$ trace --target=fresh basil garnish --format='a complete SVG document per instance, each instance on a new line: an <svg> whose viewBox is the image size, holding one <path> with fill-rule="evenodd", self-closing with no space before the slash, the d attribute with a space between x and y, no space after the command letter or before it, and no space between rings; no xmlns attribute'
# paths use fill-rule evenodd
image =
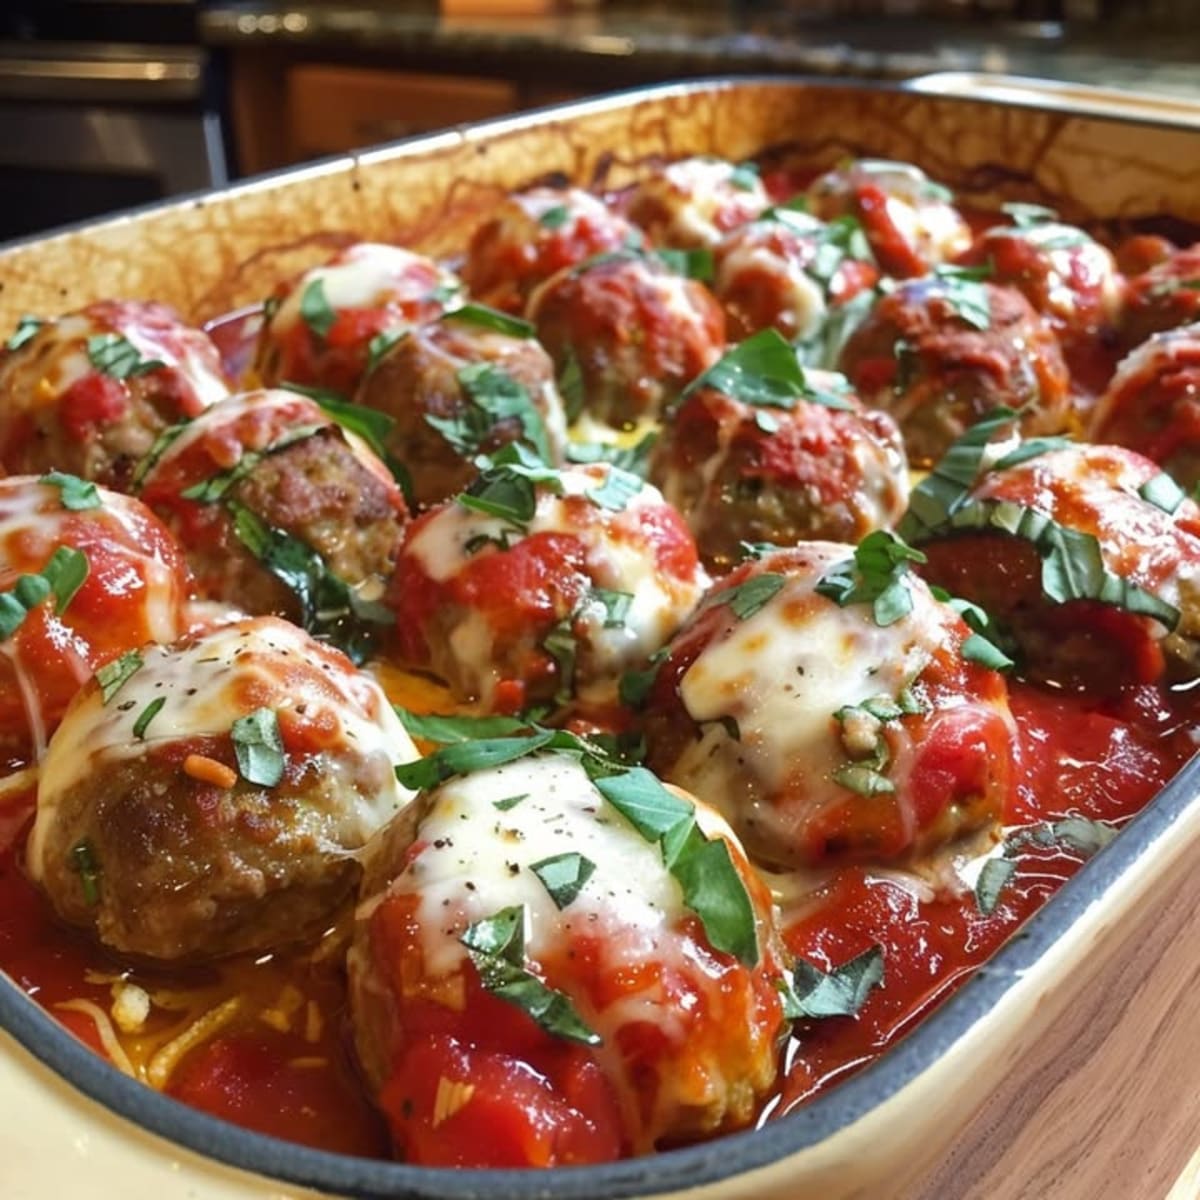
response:
<svg viewBox="0 0 1200 1200"><path fill-rule="evenodd" d="M499 811L506 812L512 809L525 800L529 798L529 793L519 793L494 801L493 806Z"/></svg>
<svg viewBox="0 0 1200 1200"><path fill-rule="evenodd" d="M715 265L713 253L708 247L699 247L685 250L662 248L656 250L655 255L675 274L704 283L711 283L715 276Z"/></svg>
<svg viewBox="0 0 1200 1200"><path fill-rule="evenodd" d="M159 696L146 705L135 721L132 731L134 737L140 740L144 738L151 723L166 703L166 697Z"/></svg>
<svg viewBox="0 0 1200 1200"><path fill-rule="evenodd" d="M786 584L786 575L770 572L754 575L732 588L718 592L713 597L713 602L726 604L740 621L746 620L762 609Z"/></svg>
<svg viewBox="0 0 1200 1200"><path fill-rule="evenodd" d="M586 489L584 493L589 500L598 507L613 511L622 511L633 497L641 491L644 485L640 477L619 467L610 464L607 472L599 486Z"/></svg>
<svg viewBox="0 0 1200 1200"><path fill-rule="evenodd" d="M459 940L465 947L485 990L525 1012L539 1027L552 1035L591 1046L599 1045L603 1040L581 1019L567 995L550 988L529 971L525 954L525 929L526 911L523 905L505 908L468 926Z"/></svg>
<svg viewBox="0 0 1200 1200"><path fill-rule="evenodd" d="M300 316L311 331L321 339L326 338L336 321L338 315L327 299L323 278L319 277L307 283L302 293L299 306Z"/></svg>
<svg viewBox="0 0 1200 1200"><path fill-rule="evenodd" d="M760 168L755 162L747 161L739 164L732 168L729 175L729 183L735 188L745 191L754 191L760 187Z"/></svg>
<svg viewBox="0 0 1200 1200"><path fill-rule="evenodd" d="M827 972L805 959L798 959L793 970L790 986L784 993L784 1016L790 1019L820 1019L858 1015L872 989L882 985L884 977L884 959L882 947L874 945L847 962Z"/></svg>
<svg viewBox="0 0 1200 1200"><path fill-rule="evenodd" d="M40 573L22 574L11 589L0 593L0 642L10 637L20 628L29 612L53 594L56 615L62 615L87 577L89 569L87 558L83 552L67 547L58 547Z"/></svg>
<svg viewBox="0 0 1200 1200"><path fill-rule="evenodd" d="M416 714L394 704L393 709L406 730L411 736L442 745L448 745L486 738L502 737L529 729L532 722L519 718L500 715L483 716L431 714Z"/></svg>
<svg viewBox="0 0 1200 1200"><path fill-rule="evenodd" d="M910 562L922 563L927 560L924 554L908 545L897 535L885 530L877 530L868 535L856 547L853 558L834 565L817 583L815 592L832 600L842 607L859 603L871 603L875 623L883 628L894 623L912 611L913 603L907 577Z"/></svg>
<svg viewBox="0 0 1200 1200"><path fill-rule="evenodd" d="M567 908L577 897L596 869L595 863L577 852L567 852L546 858L531 864L530 869L541 881L559 910Z"/></svg>
<svg viewBox="0 0 1200 1200"><path fill-rule="evenodd" d="M161 432L146 454L138 461L131 478L131 488L135 491L139 490L147 474L154 468L170 446L188 427L189 422L185 421L168 427Z"/></svg>
<svg viewBox="0 0 1200 1200"><path fill-rule="evenodd" d="M128 680L144 665L144 660L138 650L130 650L96 670L95 677L100 688L103 705L107 705Z"/></svg>
<svg viewBox="0 0 1200 1200"><path fill-rule="evenodd" d="M990 916L998 906L1001 894L1015 876L1016 866L1010 859L1001 857L988 859L978 877L974 891L977 907L980 913L985 916Z"/></svg>
<svg viewBox="0 0 1200 1200"><path fill-rule="evenodd" d="M518 760L544 748L575 748L573 736L561 731L538 728L529 735L490 737L452 743L426 757L395 767L395 776L401 785L412 790L428 790L451 778L493 768Z"/></svg>
<svg viewBox="0 0 1200 1200"><path fill-rule="evenodd" d="M5 347L9 352L17 350L33 338L45 322L38 318L31 315L22 315L19 319L16 329L6 342Z"/></svg>
<svg viewBox="0 0 1200 1200"><path fill-rule="evenodd" d="M564 226L569 219L570 215L567 205L560 204L547 209L538 219L539 224L546 229L555 230Z"/></svg>
<svg viewBox="0 0 1200 1200"><path fill-rule="evenodd" d="M557 670L558 684L554 698L556 704L565 705L570 702L574 689L578 650L578 641L574 631L575 617L573 613L555 624L542 640L542 648L554 662Z"/></svg>
<svg viewBox="0 0 1200 1200"><path fill-rule="evenodd" d="M1173 515L1185 501L1187 495L1170 476L1164 473L1160 473L1147 480L1138 490L1138 494L1141 498L1169 515Z"/></svg>
<svg viewBox="0 0 1200 1200"><path fill-rule="evenodd" d="M644 703L656 680L659 668L669 653L668 647L664 646L650 656L646 669L626 671L620 678L618 688L619 700L624 704L632 708L640 708Z"/></svg>
<svg viewBox="0 0 1200 1200"><path fill-rule="evenodd" d="M220 502L236 484L246 477L266 458L319 433L327 426L313 424L298 426L288 430L267 447L258 451L246 450L235 465L181 491L179 496L202 504L212 504Z"/></svg>
<svg viewBox="0 0 1200 1200"><path fill-rule="evenodd" d="M122 381L166 367L166 363L158 359L146 360L135 347L124 335L108 333L87 337L86 348L89 360L93 367L112 378Z"/></svg>
<svg viewBox="0 0 1200 1200"><path fill-rule="evenodd" d="M445 314L441 320L459 320L515 338L526 339L534 337L535 329L532 323L486 305L474 302L469 302Z"/></svg>
<svg viewBox="0 0 1200 1200"><path fill-rule="evenodd" d="M1019 229L1028 229L1041 225L1058 221L1058 214L1056 210L1042 205L1020 202L1009 202L1001 205L1001 211L1011 217L1015 227Z"/></svg>
<svg viewBox="0 0 1200 1200"><path fill-rule="evenodd" d="M579 356L572 345L568 345L564 353L564 360L557 377L557 386L564 403L564 411L569 423L573 423L583 414L586 398L586 389L582 366Z"/></svg>
<svg viewBox="0 0 1200 1200"><path fill-rule="evenodd" d="M942 285L942 292L951 308L960 319L977 330L985 331L990 328L991 320L990 302L985 282L992 274L991 266L963 267L941 264L932 272Z"/></svg>
<svg viewBox="0 0 1200 1200"><path fill-rule="evenodd" d="M633 446L624 447L602 443L576 442L568 444L565 454L567 461L574 464L589 464L599 462L606 462L645 479L648 473L650 453L658 439L658 432L647 432Z"/></svg>
<svg viewBox="0 0 1200 1200"><path fill-rule="evenodd" d="M828 298L835 278L847 260L870 263L874 263L874 256L862 226L858 219L852 215L843 215L835 218L820 228L817 237L816 255L804 271L819 282Z"/></svg>
<svg viewBox="0 0 1200 1200"><path fill-rule="evenodd" d="M266 787L275 787L283 777L286 761L282 739L275 710L267 707L261 707L233 722L231 732L239 773L247 782Z"/></svg>
<svg viewBox="0 0 1200 1200"><path fill-rule="evenodd" d="M53 471L39 478L39 483L55 487L59 490L61 503L65 509L72 511L85 511L101 507L101 498L96 484L73 475L57 471Z"/></svg>
<svg viewBox="0 0 1200 1200"><path fill-rule="evenodd" d="M462 410L449 417L440 417L430 413L425 414L425 421L464 457L471 458L481 452L497 424L514 418L521 424L523 440L527 441L543 462L550 462L551 454L545 423L527 389L500 367L490 363L478 362L465 365L457 371L457 380L468 403Z"/></svg>
<svg viewBox="0 0 1200 1200"><path fill-rule="evenodd" d="M92 843L86 838L77 842L72 846L69 856L69 868L79 876L85 902L90 907L96 906L100 900L100 870Z"/></svg>

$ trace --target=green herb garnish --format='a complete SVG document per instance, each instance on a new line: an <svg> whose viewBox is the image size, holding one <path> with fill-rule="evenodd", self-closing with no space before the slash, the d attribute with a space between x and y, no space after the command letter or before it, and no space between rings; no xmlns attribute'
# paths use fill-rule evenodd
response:
<svg viewBox="0 0 1200 1200"><path fill-rule="evenodd" d="M22 624L29 612L53 594L56 615L62 615L89 574L88 560L82 552L68 547L58 547L40 573L21 575L11 589L0 593L0 641L10 638Z"/></svg>
<svg viewBox="0 0 1200 1200"><path fill-rule="evenodd" d="M231 732L239 773L247 782L266 787L275 787L283 777L286 761L282 739L275 710L267 707L261 707L233 722Z"/></svg>
<svg viewBox="0 0 1200 1200"><path fill-rule="evenodd" d="M71 511L85 511L101 507L101 498L96 484L73 475L57 471L53 471L39 478L39 483L59 489L61 502L64 508Z"/></svg>
<svg viewBox="0 0 1200 1200"><path fill-rule="evenodd" d="M857 1015L872 990L884 982L884 960L882 948L875 945L843 964L827 972L807 960L798 959L792 974L791 985L784 993L784 1014L790 1019L819 1019Z"/></svg>
<svg viewBox="0 0 1200 1200"><path fill-rule="evenodd" d="M853 558L834 565L818 582L815 588L817 593L835 601L841 607L858 603L871 603L875 623L882 627L893 624L911 612L913 603L907 576L910 562L922 563L926 561L925 555L909 546L897 535L884 530L876 530L863 539L855 550Z"/></svg>
<svg viewBox="0 0 1200 1200"><path fill-rule="evenodd" d="M15 331L6 342L5 347L8 351L15 351L32 339L45 322L40 319L31 315L22 315L19 320Z"/></svg>
<svg viewBox="0 0 1200 1200"><path fill-rule="evenodd" d="M577 852L568 852L546 858L530 865L530 869L544 885L559 910L565 909L575 900L596 869L595 863Z"/></svg>
<svg viewBox="0 0 1200 1200"><path fill-rule="evenodd" d="M130 650L96 670L95 677L100 688L103 704L107 705L128 680L144 665L144 660L138 650Z"/></svg>
<svg viewBox="0 0 1200 1200"><path fill-rule="evenodd" d="M93 367L112 378L122 380L142 375L166 367L166 363L158 359L146 360L133 344L122 335L109 333L88 337L86 343L87 354Z"/></svg>
<svg viewBox="0 0 1200 1200"><path fill-rule="evenodd" d="M69 854L69 868L79 876L85 902L89 907L94 907L100 902L100 870L92 843L86 838L75 843Z"/></svg>
<svg viewBox="0 0 1200 1200"><path fill-rule="evenodd" d="M144 738L151 723L166 703L166 697L160 696L151 701L143 710L136 719L132 730L134 737L140 740Z"/></svg>
<svg viewBox="0 0 1200 1200"><path fill-rule="evenodd" d="M307 283L302 293L299 308L301 317L310 330L322 340L327 336L337 319L337 313L329 303L325 291L323 278L319 277Z"/></svg>

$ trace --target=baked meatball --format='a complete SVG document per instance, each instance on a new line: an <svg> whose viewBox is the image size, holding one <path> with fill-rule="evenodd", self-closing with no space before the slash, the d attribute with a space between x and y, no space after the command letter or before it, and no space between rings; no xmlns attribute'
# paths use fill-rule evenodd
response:
<svg viewBox="0 0 1200 1200"><path fill-rule="evenodd" d="M63 920L88 929L113 950L168 961L274 949L310 934L359 883L361 849L412 797L396 780L393 768L417 755L380 688L339 653L274 617L227 625L168 647L144 647L119 685L104 690L96 679L80 691L51 742L42 766L35 823L27 845L27 866Z"/></svg>
<svg viewBox="0 0 1200 1200"><path fill-rule="evenodd" d="M386 414L395 421L385 443L389 453L408 470L411 499L418 508L426 508L461 491L479 474L474 459L520 439L550 464L562 464L566 441L566 420L549 356L533 336L517 336L478 324L469 308L417 328L391 349L365 378L357 397L358 403Z"/></svg>
<svg viewBox="0 0 1200 1200"><path fill-rule="evenodd" d="M833 586L841 576L860 586L854 546L813 541L745 564L713 588L705 603L670 643L650 690L644 718L650 765L661 775L721 810L754 858L783 867L815 866L853 861L888 863L923 855L956 837L991 828L1002 819L1013 779L1014 730L1003 676L968 658L970 632L952 607L935 599L922 580L900 569L895 584L909 604L891 612Z"/></svg>
<svg viewBox="0 0 1200 1200"><path fill-rule="evenodd" d="M630 218L647 233L654 244L681 249L715 246L725 234L760 215L771 203L755 168L749 164L736 165L718 158L693 157L662 166L646 175L630 192L627 211Z"/></svg>
<svg viewBox="0 0 1200 1200"><path fill-rule="evenodd" d="M506 465L485 473L466 495L428 512L410 525L389 591L389 602L395 610L397 652L403 664L435 673L463 700L478 699L485 708L516 712L531 704L610 695L619 674L642 666L690 613L708 583L685 523L654 487L608 464L571 467L535 485Z"/></svg>
<svg viewBox="0 0 1200 1200"><path fill-rule="evenodd" d="M203 596L236 604L249 613L273 613L296 621L312 632L335 639L358 659L357 640L366 627L390 625L387 613L377 603L399 547L407 514L403 496L387 469L355 436L345 434L312 400L293 392L268 390L241 394L212 407L163 447L144 475L140 495L181 541Z"/></svg>
<svg viewBox="0 0 1200 1200"><path fill-rule="evenodd" d="M839 364L865 403L889 411L899 423L912 466L927 466L941 456L952 441L990 411L1002 407L1024 410L1023 430L1030 434L1059 432L1070 416L1069 377L1056 336L1019 291L956 274L905 281L881 299L843 347Z"/></svg>
<svg viewBox="0 0 1200 1200"><path fill-rule="evenodd" d="M134 467L166 427L195 416L229 392L217 349L204 333L184 325L171 309L156 303L104 301L49 321L23 320L7 352L0 350L0 468L12 474L64 471L120 491L127 491Z"/></svg>
<svg viewBox="0 0 1200 1200"><path fill-rule="evenodd" d="M1060 687L1110 694L1126 685L1158 682L1168 670L1176 677L1194 677L1200 669L1200 509L1149 460L1121 447L1078 444L1005 465L1004 454L1017 446L1015 438L986 456L999 467L984 471L950 516L931 524L908 517L901 528L929 557L922 571L929 580L982 607L1017 646L1028 678ZM912 512L925 510L914 492Z"/></svg>
<svg viewBox="0 0 1200 1200"><path fill-rule="evenodd" d="M1087 434L1089 441L1117 444L1135 450L1160 465L1189 492L1200 482L1200 323L1152 335L1125 358L1095 408Z"/></svg>
<svg viewBox="0 0 1200 1200"><path fill-rule="evenodd" d="M741 544L767 542L786 547L812 538L856 542L872 530L893 525L906 508L909 475L897 424L884 412L866 409L850 391L843 376L810 370L805 377L810 391L785 408L746 404L711 387L698 388L672 413L652 454L649 477L688 522L706 566L722 574L742 559Z"/></svg>
<svg viewBox="0 0 1200 1200"><path fill-rule="evenodd" d="M656 258L629 253L593 261L562 272L547 281L531 298L529 313L539 337L554 361L569 409L577 398L585 414L619 429L655 415L675 399L688 382L708 367L721 353L725 341L723 310L704 285L675 274Z"/></svg>
<svg viewBox="0 0 1200 1200"><path fill-rule="evenodd" d="M1162 261L1128 280L1120 331L1122 347L1127 350L1139 345L1155 333L1200 321L1200 242L1188 248L1176 250Z"/></svg>
<svg viewBox="0 0 1200 1200"><path fill-rule="evenodd" d="M801 211L781 209L732 231L717 244L714 251L715 274L713 290L725 309L730 339L741 339L766 328L774 328L790 340L810 338L819 330L829 308L845 304L878 280L879 274L856 220L844 217L829 225Z"/></svg>
<svg viewBox="0 0 1200 1200"><path fill-rule="evenodd" d="M991 266L990 281L1018 288L1057 334L1073 377L1094 392L1102 390L1115 365L1116 327L1122 304L1124 284L1111 252L1080 229L1057 222L1048 210L1016 209L1018 225L993 227L980 234L960 261L966 265Z"/></svg>
<svg viewBox="0 0 1200 1200"><path fill-rule="evenodd" d="M642 238L637 228L598 198L580 189L542 187L515 194L500 202L489 217L472 234L461 274L473 298L513 314L522 314L533 289L556 273L598 255L640 245Z"/></svg>
<svg viewBox="0 0 1200 1200"><path fill-rule="evenodd" d="M327 263L279 286L264 306L264 317L256 352L255 370L260 381L269 387L288 382L325 387L346 397L352 396L373 358L416 324L438 318L461 289L461 282L431 259L396 246L360 242L346 248Z"/></svg>
<svg viewBox="0 0 1200 1200"><path fill-rule="evenodd" d="M640 833L611 799L612 780L593 783L574 756L547 753L446 782L418 800L419 820L405 839L392 836L376 887L366 886L350 961L352 1012L360 1056L389 1123L399 1156L411 1163L463 1166L556 1166L608 1160L675 1141L745 1126L776 1077L783 1020L779 991L785 968L769 896L723 820L693 799L665 790L645 770L616 777L662 797L702 831L704 854L724 859L724 879L735 896L748 946L738 954L716 945L701 914L705 906L667 870L659 844ZM538 996L499 991L499 964L527 978ZM714 868L705 880L719 888Z"/></svg>
<svg viewBox="0 0 1200 1200"><path fill-rule="evenodd" d="M0 656L0 763L12 767L39 757L72 697L97 668L147 641L171 642L183 633L189 581L183 556L166 529L140 502L58 473L41 482L28 476L0 479L0 590L5 598L0 631L5 645Z"/></svg>
<svg viewBox="0 0 1200 1200"><path fill-rule="evenodd" d="M923 275L937 264L952 261L971 244L970 228L952 203L953 197L947 188L930 180L918 167L904 163L865 159L848 163L818 177L807 189L810 210L823 221L846 215L854 216L861 224L879 266L889 275L903 278Z"/></svg>

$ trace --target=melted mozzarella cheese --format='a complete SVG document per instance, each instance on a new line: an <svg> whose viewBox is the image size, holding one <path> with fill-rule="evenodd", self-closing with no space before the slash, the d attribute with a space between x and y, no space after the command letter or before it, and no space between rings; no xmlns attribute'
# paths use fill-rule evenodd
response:
<svg viewBox="0 0 1200 1200"><path fill-rule="evenodd" d="M178 647L153 646L142 649L143 664L105 705L98 687L78 697L51 740L42 768L37 819L29 840L28 859L31 874L40 879L44 846L61 797L67 796L100 760L137 759L150 747L182 740L227 735L234 720L261 706L295 714L294 720L337 732L323 735L325 770L337 770L339 753L351 753L356 759L379 754L396 766L417 758L415 747L377 684L294 626L273 618L260 618L217 627L208 634ZM355 790L355 812L365 841L412 798L389 773L378 793L366 797ZM161 699L165 701L140 740L132 728L149 705Z"/></svg>
<svg viewBox="0 0 1200 1200"><path fill-rule="evenodd" d="M642 205L651 211L660 206L666 218L662 226L653 230L665 244L713 246L719 242L725 232L715 223L722 210L735 207L745 221L767 208L769 200L758 178L744 180L746 187L730 182L735 168L722 160L697 157L670 164L659 175L648 180L637 188L631 200L631 211L637 212Z"/></svg>
<svg viewBox="0 0 1200 1200"><path fill-rule="evenodd" d="M301 305L305 291L314 282L321 281L328 306L334 310L384 307L398 297L409 302L423 299L439 287L452 284L454 279L431 259L397 246L374 243L360 243L350 247L330 262L306 272L284 299L271 321L271 330L281 333L302 320Z"/></svg>
<svg viewBox="0 0 1200 1200"><path fill-rule="evenodd" d="M701 653L680 679L680 695L688 713L696 723L708 723L701 739L690 746L672 772L673 779L729 813L732 806L766 829L793 818L777 813L769 797L803 775L806 796L818 804L825 793L843 799L845 790L831 781L832 772L848 760L835 712L882 694L893 698L918 676L947 635L936 603L914 579L912 612L885 628L874 623L868 605L842 607L812 591L820 576L853 553L852 547L814 542L807 570L790 569L786 584L756 613L732 626ZM733 740L720 722L723 717L737 721L740 740ZM748 770L754 781L754 796L742 795Z"/></svg>
<svg viewBox="0 0 1200 1200"><path fill-rule="evenodd" d="M719 296L727 294L736 287L739 276L748 272L753 277L762 275L776 280L779 310L791 313L795 323L795 337L805 338L816 332L824 318L826 305L821 287L801 268L789 265L767 247L741 240L722 259L716 273L715 290Z"/></svg>

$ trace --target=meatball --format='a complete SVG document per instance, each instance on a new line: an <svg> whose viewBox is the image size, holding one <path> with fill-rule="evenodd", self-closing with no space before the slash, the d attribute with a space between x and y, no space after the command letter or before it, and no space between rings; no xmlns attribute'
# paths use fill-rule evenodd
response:
<svg viewBox="0 0 1200 1200"><path fill-rule="evenodd" d="M312 933L358 885L362 847L412 798L396 781L394 767L418 756L380 688L339 654L279 619L261 618L232 624L167 647L148 647L132 662L123 682L106 690L94 679L79 693L51 742L41 771L36 817L27 848L27 867L64 920L89 930L113 950L169 961L272 949Z"/></svg>
<svg viewBox="0 0 1200 1200"><path fill-rule="evenodd" d="M258 391L235 396L212 407L163 447L143 478L141 496L181 540L203 596L236 604L251 613L272 613L298 621L311 632L336 638L355 658L359 624L387 626L389 615L377 603L399 548L407 513L402 493L383 464L353 436L345 434L311 399L287 391Z"/></svg>
<svg viewBox="0 0 1200 1200"><path fill-rule="evenodd" d="M951 261L968 248L972 240L970 228L952 204L952 194L911 164L866 159L846 164L818 177L806 191L811 211L823 221L850 214L860 222L880 267L888 274L903 278L923 275L939 263Z"/></svg>
<svg viewBox="0 0 1200 1200"><path fill-rule="evenodd" d="M15 477L0 480L0 590L6 599L1 619L5 653L0 654L0 761L11 767L38 757L74 694L98 668L147 641L173 642L185 629L184 604L190 585L183 556L166 529L139 501L83 483L79 478L54 473L41 480Z"/></svg>
<svg viewBox="0 0 1200 1200"><path fill-rule="evenodd" d="M517 336L480 325L469 315L476 310L470 308L414 330L390 350L366 377L357 397L358 403L386 414L395 421L385 443L389 453L408 470L411 500L424 509L461 491L479 474L473 460L481 453L488 454L513 441L522 440L550 464L562 464L566 441L566 421L550 358L533 336Z"/></svg>
<svg viewBox="0 0 1200 1200"><path fill-rule="evenodd" d="M360 1056L389 1124L400 1157L411 1163L464 1166L552 1166L601 1161L652 1150L659 1144L746 1126L776 1075L784 1023L779 994L786 970L767 890L749 867L729 828L707 807L662 787L644 770L616 776L674 807L708 859L706 882L740 907L746 948L734 953L707 929L703 898L686 891L664 864L662 849L627 818L612 779L593 783L575 756L559 753L531 757L446 782L419 799L415 828L402 840L392 836L376 887L365 886L350 962L352 1013ZM524 989L501 990L500 973L527 979ZM725 865L720 877L709 855Z"/></svg>
<svg viewBox="0 0 1200 1200"><path fill-rule="evenodd" d="M184 325L171 309L156 303L105 301L43 323L26 318L0 357L0 468L11 474L63 471L126 492L138 460L149 451L157 436L169 426L195 416L229 392L218 351L206 334Z"/></svg>
<svg viewBox="0 0 1200 1200"><path fill-rule="evenodd" d="M929 561L921 570L929 580L983 607L1020 650L1028 678L1061 687L1109 694L1129 684L1156 683L1167 673L1188 678L1200 671L1200 509L1151 461L1118 446L1076 445L1004 462L1008 442L986 454L998 467L982 470L972 488L955 502L952 516L930 522L907 519L900 529L919 542ZM924 510L914 492L912 512Z"/></svg>
<svg viewBox="0 0 1200 1200"><path fill-rule="evenodd" d="M522 314L534 289L557 272L579 264L592 257L641 244L641 232L597 197L577 188L559 189L546 187L533 189L507 197L473 233L462 269L462 277L474 298L510 313Z"/></svg>
<svg viewBox="0 0 1200 1200"><path fill-rule="evenodd" d="M967 265L990 266L992 282L1017 287L1057 334L1073 376L1093 391L1102 390L1115 364L1116 324L1120 314L1124 284L1111 252L1081 230L1055 221L1048 210L1036 210L1032 216L1017 208L1018 225L994 227L981 234L960 261Z"/></svg>
<svg viewBox="0 0 1200 1200"><path fill-rule="evenodd" d="M969 631L952 607L935 599L921 579L901 571L889 595L906 600L888 612L834 586L842 576L865 588L856 566L863 549L891 535L874 534L859 548L819 541L774 553L739 568L714 588L697 614L672 640L651 687L644 720L651 766L662 776L719 808L740 836L750 856L787 868L859 861L887 863L922 855L957 837L994 827L1004 812L1013 779L1013 726L1002 676L970 659Z"/></svg>
<svg viewBox="0 0 1200 1200"><path fill-rule="evenodd" d="M911 465L924 467L939 458L953 440L987 413L1001 407L1024 410L1023 429L1029 434L1058 432L1070 416L1069 376L1055 334L1015 288L998 286L955 273L903 282L879 301L844 346L839 364L865 403L891 412L901 427Z"/></svg>
<svg viewBox="0 0 1200 1200"><path fill-rule="evenodd" d="M790 340L811 338L820 328L829 307L843 305L877 281L879 274L858 226L851 218L842 218L830 226L803 212L783 209L730 232L714 249L715 275L713 290L725 309L730 338L740 339L766 328L774 328Z"/></svg>
<svg viewBox="0 0 1200 1200"><path fill-rule="evenodd" d="M1090 441L1112 443L1134 449L1160 465L1189 492L1200 482L1200 323L1155 334L1126 356L1094 411L1087 435Z"/></svg>
<svg viewBox="0 0 1200 1200"><path fill-rule="evenodd" d="M1155 333L1200 321L1200 242L1188 248L1177 250L1162 261L1128 280L1125 305L1120 328L1121 345L1127 350L1139 345Z"/></svg>
<svg viewBox="0 0 1200 1200"><path fill-rule="evenodd" d="M528 314L555 363L569 407L577 396L584 411L597 420L618 428L631 426L643 418L654 417L677 397L684 386L716 360L724 346L724 318L719 304L703 285L675 274L655 258L629 254L610 257L561 272L545 283L532 297Z"/></svg>
<svg viewBox="0 0 1200 1200"><path fill-rule="evenodd" d="M707 386L692 393L670 417L651 457L650 478L686 517L706 566L723 573L741 559L740 543L765 542L786 546L810 539L857 541L871 531L894 524L906 508L908 492L907 466L899 430L888 414L864 408L839 375L809 370L805 380L811 391L786 408L746 404Z"/></svg>
<svg viewBox="0 0 1200 1200"><path fill-rule="evenodd" d="M653 243L673 248L686 249L715 246L725 234L760 215L771 203L755 167L750 164L735 165L717 158L694 157L666 165L650 173L633 188L628 200L628 216L648 234Z"/></svg>
<svg viewBox="0 0 1200 1200"><path fill-rule="evenodd" d="M320 386L347 396L352 395L373 359L416 324L438 318L461 288L461 282L431 259L396 246L360 242L346 248L327 263L279 286L264 307L264 318L256 352L255 369L261 382L271 387L286 382Z"/></svg>
<svg viewBox="0 0 1200 1200"><path fill-rule="evenodd" d="M708 583L683 520L654 487L606 463L540 473L546 480L535 485L509 465L486 472L467 494L416 519L409 529L388 594L395 612L397 653L403 664L438 674L461 700L478 699L486 708L517 712L530 704L609 696L620 673L641 667L690 613Z"/></svg>

